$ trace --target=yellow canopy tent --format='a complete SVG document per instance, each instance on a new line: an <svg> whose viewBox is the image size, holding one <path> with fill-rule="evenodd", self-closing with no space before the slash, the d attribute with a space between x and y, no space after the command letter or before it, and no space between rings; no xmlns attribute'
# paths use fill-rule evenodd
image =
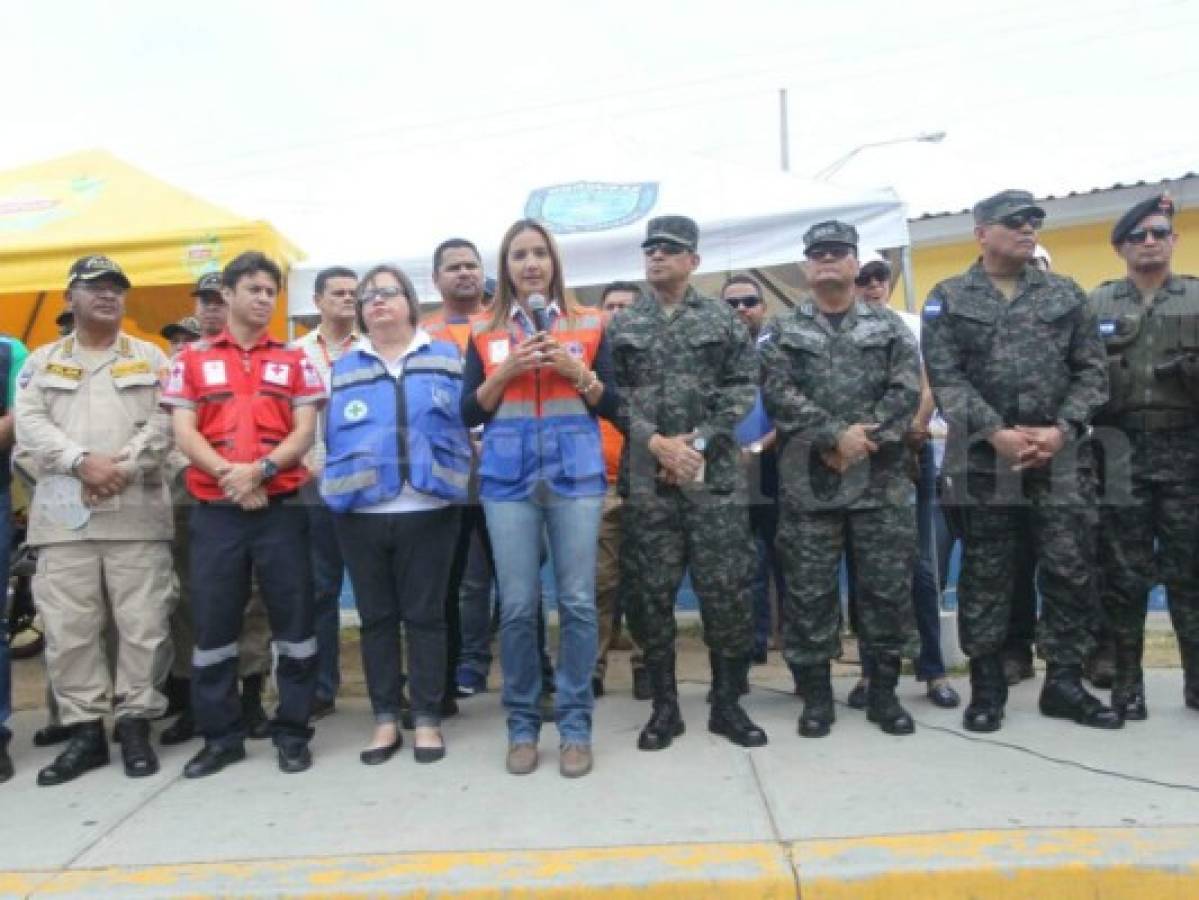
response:
<svg viewBox="0 0 1199 900"><path fill-rule="evenodd" d="M63 296L68 269L76 258L93 253L107 254L121 266L133 284L127 300L126 331L156 340L162 326L191 313L193 301L189 294L199 276L217 270L246 250L261 250L286 269L304 255L267 222L247 220L151 177L103 151L87 151L0 174L0 333L13 335L32 347L51 341L58 333L54 320L63 310ZM286 337L286 298L281 298L270 330L278 337Z"/></svg>

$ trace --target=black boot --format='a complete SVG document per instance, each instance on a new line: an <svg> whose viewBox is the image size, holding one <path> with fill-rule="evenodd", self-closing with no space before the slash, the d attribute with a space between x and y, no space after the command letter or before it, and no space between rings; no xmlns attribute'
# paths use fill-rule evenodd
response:
<svg viewBox="0 0 1199 900"><path fill-rule="evenodd" d="M675 656L671 652L663 660L646 664L651 684L653 709L650 720L640 733L638 740L638 749L653 751L669 748L674 738L683 734L685 729L679 708L675 668Z"/></svg>
<svg viewBox="0 0 1199 900"><path fill-rule="evenodd" d="M911 717L899 702L895 692L901 668L901 661L899 655L879 653L875 655L875 668L869 684L867 714L868 720L877 724L885 733L895 735L911 735L914 731L914 723Z"/></svg>
<svg viewBox="0 0 1199 900"><path fill-rule="evenodd" d="M165 746L172 746L190 741L195 735L195 726L193 714L190 709L184 709L172 724L162 731L159 741Z"/></svg>
<svg viewBox="0 0 1199 900"><path fill-rule="evenodd" d="M8 752L8 748L11 738L11 734L6 731L0 737L0 783L6 782L12 778L14 774L14 766L11 758Z"/></svg>
<svg viewBox="0 0 1199 900"><path fill-rule="evenodd" d="M709 651L709 660L711 676L711 687L708 692L705 699L708 704L713 704L715 696L715 687L717 679L717 671L719 664L719 657L715 652ZM748 694L750 689L748 682L748 669L738 685L739 696Z"/></svg>
<svg viewBox="0 0 1199 900"><path fill-rule="evenodd" d="M831 663L825 662L820 664L796 666L793 672L797 685L802 692L804 703L798 724L798 731L801 737L816 738L823 737L828 735L835 720L835 711L831 681Z"/></svg>
<svg viewBox="0 0 1199 900"><path fill-rule="evenodd" d="M963 714L963 724L966 729L977 732L995 732L1001 727L1007 695L1008 684L1001 659L997 653L970 658L971 699Z"/></svg>
<svg viewBox="0 0 1199 900"><path fill-rule="evenodd" d="M1191 646L1181 646L1181 653L1184 670L1184 701L1186 706L1192 709L1199 710L1199 644Z"/></svg>
<svg viewBox="0 0 1199 900"><path fill-rule="evenodd" d="M641 701L650 700L653 696L651 684L648 672L643 664L632 669L633 693L634 699Z"/></svg>
<svg viewBox="0 0 1199 900"><path fill-rule="evenodd" d="M1148 718L1142 667L1143 649L1143 637L1134 639L1117 638L1115 657L1115 668L1111 698L1112 708L1120 718L1126 721L1142 721Z"/></svg>
<svg viewBox="0 0 1199 900"><path fill-rule="evenodd" d="M150 743L149 721L139 718L123 717L116 722L116 731L120 737L121 752L126 775L132 778L149 776L159 772L159 763Z"/></svg>
<svg viewBox="0 0 1199 900"><path fill-rule="evenodd" d="M40 770L37 781L40 786L52 786L69 782L91 770L108 764L109 760L108 744L102 721L96 720L72 726L72 736L65 749L51 764Z"/></svg>
<svg viewBox="0 0 1199 900"><path fill-rule="evenodd" d="M747 657L734 659L717 657L716 678L713 689L714 697L710 712L708 727L710 732L725 736L733 743L743 747L757 747L767 744L767 734L750 719L739 703L741 688L745 681L749 665Z"/></svg>
<svg viewBox="0 0 1199 900"><path fill-rule="evenodd" d="M252 675L242 679L241 704L242 720L247 736L252 739L264 739L270 736L270 723L262 703L263 675Z"/></svg>
<svg viewBox="0 0 1199 900"><path fill-rule="evenodd" d="M1114 710L1106 706L1097 698L1086 691L1081 682L1082 673L1080 665L1064 665L1050 663L1047 667L1046 680L1039 699L1039 706L1042 714L1049 717L1070 719L1079 724L1102 729L1117 729L1123 727L1123 722Z"/></svg>
<svg viewBox="0 0 1199 900"><path fill-rule="evenodd" d="M1116 651L1112 639L1104 637L1093 651L1084 659L1082 667L1082 674L1095 688L1108 689L1113 687L1116 664L1115 657Z"/></svg>

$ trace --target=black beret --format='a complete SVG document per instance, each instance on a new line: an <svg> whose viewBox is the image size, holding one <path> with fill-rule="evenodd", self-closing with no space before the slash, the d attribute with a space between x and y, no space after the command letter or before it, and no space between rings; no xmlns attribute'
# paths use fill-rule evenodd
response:
<svg viewBox="0 0 1199 900"><path fill-rule="evenodd" d="M1164 215L1172 220L1175 212L1175 205L1167 193L1160 193L1147 198L1134 205L1117 220L1111 232L1111 243L1115 246L1121 245L1141 221L1150 215L1159 214Z"/></svg>

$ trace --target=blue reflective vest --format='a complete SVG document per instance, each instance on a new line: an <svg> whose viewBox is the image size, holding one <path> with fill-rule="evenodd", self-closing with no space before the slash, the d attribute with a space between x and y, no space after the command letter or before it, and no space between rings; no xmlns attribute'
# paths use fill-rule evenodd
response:
<svg viewBox="0 0 1199 900"><path fill-rule="evenodd" d="M472 456L469 437L460 416L462 362L457 346L451 343L436 340L408 356L401 378L393 378L379 358L359 349L349 351L335 362L331 371L331 393L326 420L327 456L320 491L333 512L345 512L397 498L406 483L419 492L451 501L466 500Z"/></svg>

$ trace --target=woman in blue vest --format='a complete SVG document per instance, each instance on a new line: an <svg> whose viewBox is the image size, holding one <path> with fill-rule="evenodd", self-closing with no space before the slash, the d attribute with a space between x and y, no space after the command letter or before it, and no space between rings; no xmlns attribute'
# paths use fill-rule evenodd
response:
<svg viewBox="0 0 1199 900"><path fill-rule="evenodd" d="M468 426L485 424L480 461L480 494L492 542L501 601L500 641L504 704L508 714L508 772L527 775L538 766L541 675L536 613L541 602L540 561L543 534L548 536L561 628L556 672L555 715L561 742L559 765L562 775L575 778L591 771L592 672L598 650L594 589L599 521L607 483L596 414L611 416L617 404L610 361L598 311L579 307L566 296L560 257L549 234L537 221L520 220L509 229L501 243L496 299L490 313L476 320L465 360L462 414Z"/></svg>
<svg viewBox="0 0 1199 900"><path fill-rule="evenodd" d="M333 364L326 428L327 458L320 490L335 516L335 527L349 572L361 620L361 645L367 685L376 724L373 739L359 756L367 766L385 762L400 748L401 622L406 636L416 761L434 762L446 754L440 727L440 709L445 688L446 634L444 595L458 530L459 504L465 499L471 459L470 441L459 412L462 381L461 357L455 344L434 340L418 326L418 300L409 277L392 266L379 266L366 273L359 288L357 313L364 342Z"/></svg>

